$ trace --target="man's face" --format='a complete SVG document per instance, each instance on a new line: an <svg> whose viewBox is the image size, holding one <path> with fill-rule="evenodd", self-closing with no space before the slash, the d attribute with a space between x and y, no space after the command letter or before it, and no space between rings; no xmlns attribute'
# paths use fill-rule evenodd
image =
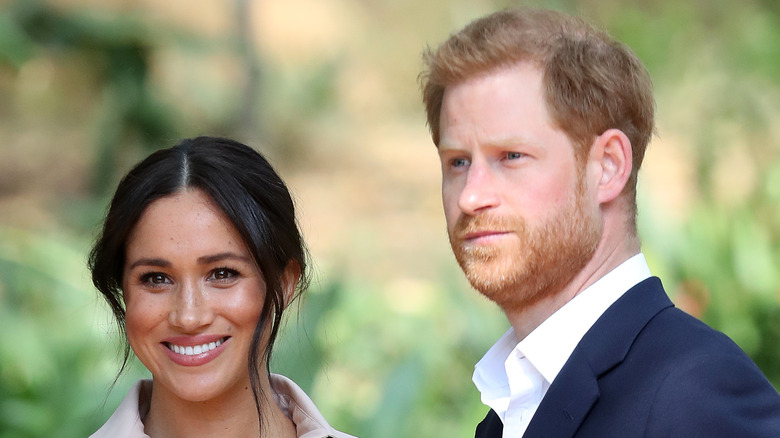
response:
<svg viewBox="0 0 780 438"><path fill-rule="evenodd" d="M590 259L601 237L601 222L597 204L584 176L584 166L577 162L572 143L562 131L552 126L543 97L541 72L531 64L523 63L471 79L446 89L441 112L439 155L441 160L443 202L450 240L455 256L473 287L500 305L506 311L521 309L563 289Z"/></svg>

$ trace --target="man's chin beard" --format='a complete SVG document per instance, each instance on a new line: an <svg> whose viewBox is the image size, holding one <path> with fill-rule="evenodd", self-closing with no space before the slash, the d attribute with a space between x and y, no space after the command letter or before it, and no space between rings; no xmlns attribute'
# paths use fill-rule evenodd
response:
<svg viewBox="0 0 780 438"><path fill-rule="evenodd" d="M528 264L515 260L471 261L460 264L467 278L473 288L498 305L507 313L520 311L558 294L570 283L590 258L590 255L583 255L576 264L577 268L569 269L560 265L547 266L543 268L534 263ZM514 269L507 269L506 265L513 262L520 265ZM503 255L507 260L512 257Z"/></svg>
<svg viewBox="0 0 780 438"><path fill-rule="evenodd" d="M468 228L471 224L465 222L501 223L504 229L512 229L520 241L492 246L469 246L456 237L451 242L456 258L472 287L497 304L507 313L520 311L562 292L591 259L601 238L602 230L600 221L593 212L588 213L581 197L577 197L569 207L560 211L537 228L531 229L520 219L470 219L458 224L462 228Z"/></svg>

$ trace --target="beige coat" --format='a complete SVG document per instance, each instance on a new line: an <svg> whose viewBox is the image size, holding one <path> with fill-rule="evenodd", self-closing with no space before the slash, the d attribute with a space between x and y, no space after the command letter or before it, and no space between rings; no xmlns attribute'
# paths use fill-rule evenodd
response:
<svg viewBox="0 0 780 438"><path fill-rule="evenodd" d="M274 392L274 399L283 412L291 419L295 426L298 438L355 438L350 435L337 431L330 426L304 391L291 380L279 374L271 374L270 381ZM89 438L150 438L144 432L144 427L141 418L148 412L151 392L152 380L140 380L135 383L114 413L104 425Z"/></svg>

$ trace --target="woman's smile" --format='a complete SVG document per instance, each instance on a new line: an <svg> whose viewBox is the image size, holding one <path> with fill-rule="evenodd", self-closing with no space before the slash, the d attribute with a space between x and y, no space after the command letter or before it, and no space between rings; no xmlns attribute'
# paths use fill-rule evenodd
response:
<svg viewBox="0 0 780 438"><path fill-rule="evenodd" d="M207 364L218 357L224 349L231 336L210 336L200 335L189 339L178 337L174 340L165 341L160 344L166 349L168 355L172 361L179 365L186 366L198 366Z"/></svg>

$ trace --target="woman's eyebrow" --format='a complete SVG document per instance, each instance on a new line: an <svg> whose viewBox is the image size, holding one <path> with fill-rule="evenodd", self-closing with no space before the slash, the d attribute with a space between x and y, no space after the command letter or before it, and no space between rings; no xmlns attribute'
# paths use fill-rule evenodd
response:
<svg viewBox="0 0 780 438"><path fill-rule="evenodd" d="M161 267L166 268L171 266L170 262L166 260L157 258L141 258L132 263L129 267L130 270L138 266L150 266Z"/></svg>
<svg viewBox="0 0 780 438"><path fill-rule="evenodd" d="M202 265L209 264L224 260L237 260L247 262L251 261L249 257L241 255L231 252L225 252L212 255L202 256L197 259L197 262Z"/></svg>

